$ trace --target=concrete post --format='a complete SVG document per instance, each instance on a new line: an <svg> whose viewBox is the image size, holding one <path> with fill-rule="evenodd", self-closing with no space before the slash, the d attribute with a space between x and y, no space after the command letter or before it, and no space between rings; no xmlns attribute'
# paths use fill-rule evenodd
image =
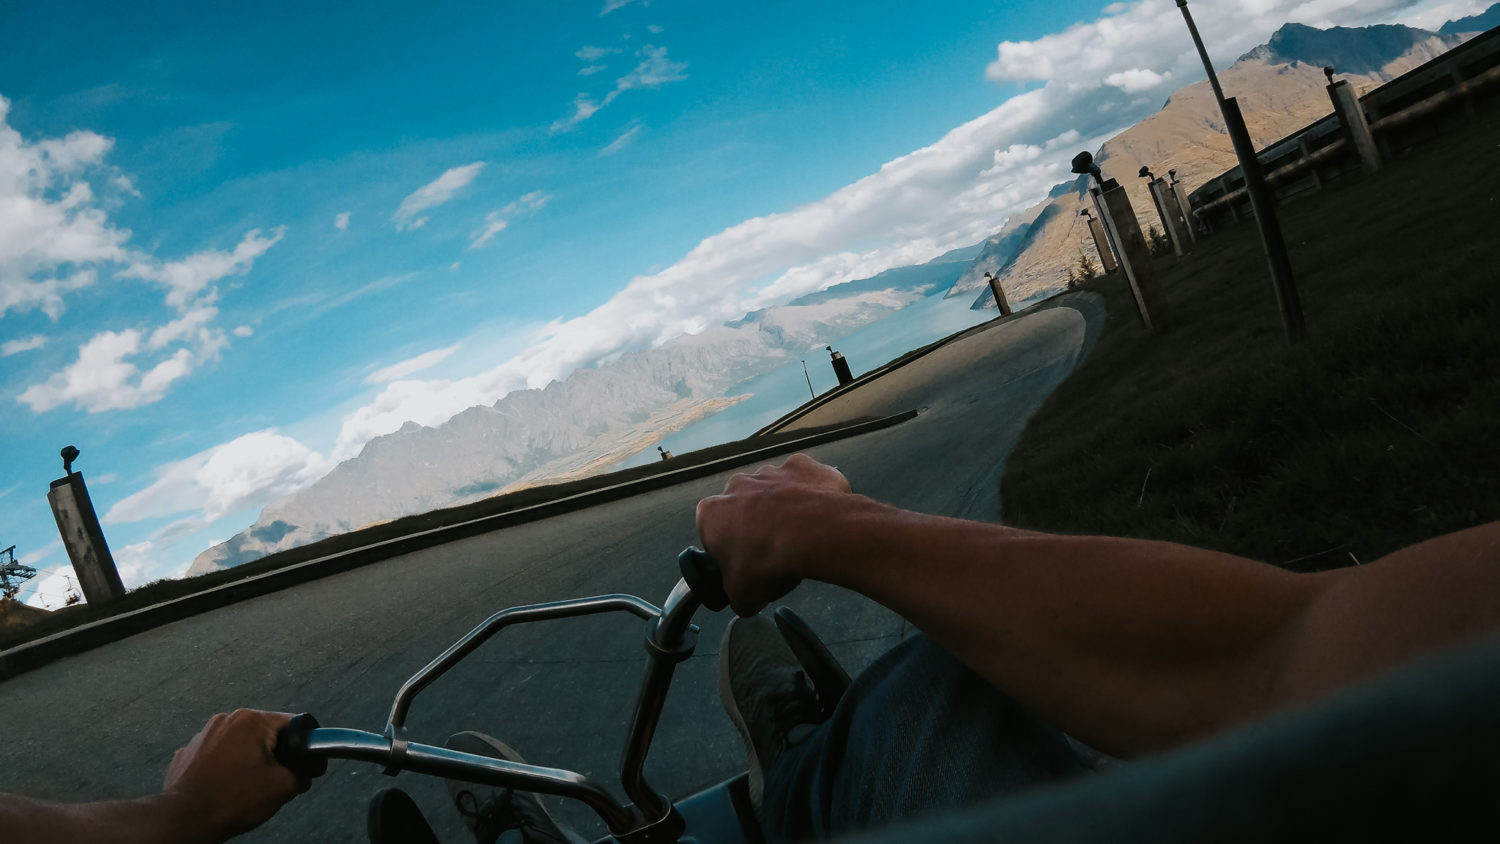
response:
<svg viewBox="0 0 1500 844"><path fill-rule="evenodd" d="M1177 256L1182 257L1187 250L1187 239L1183 231L1186 226L1177 207L1176 197L1171 191L1165 180L1158 177L1150 180L1149 187L1158 211L1159 218Z"/></svg>
<svg viewBox="0 0 1500 844"><path fill-rule="evenodd" d="M1098 217L1088 217L1088 225L1100 258L1102 269L1105 274L1110 274L1118 270L1118 265L1108 241L1108 236L1105 232L1103 224Z"/></svg>
<svg viewBox="0 0 1500 844"><path fill-rule="evenodd" d="M1108 246L1115 260L1116 270L1123 259L1119 257L1122 253L1119 242L1115 237L1114 232L1107 219L1108 215L1101 198L1101 190L1097 187L1090 187L1089 191L1094 201L1096 218L1105 233L1104 241Z"/></svg>
<svg viewBox="0 0 1500 844"><path fill-rule="evenodd" d="M1176 205L1175 212L1181 223L1181 227L1186 232L1188 248L1196 242L1196 229L1191 216L1191 205L1182 182L1175 177L1175 170L1168 172L1171 179L1169 186L1171 195Z"/></svg>
<svg viewBox="0 0 1500 844"><path fill-rule="evenodd" d="M826 347L831 354L831 363L838 382L841 386L854 381L847 359L840 353L834 350L830 347Z"/></svg>
<svg viewBox="0 0 1500 844"><path fill-rule="evenodd" d="M123 595L125 590L109 550L81 473L70 472L66 476L52 482L48 497L60 535L85 598L90 604L101 605Z"/></svg>
<svg viewBox="0 0 1500 844"><path fill-rule="evenodd" d="M1381 155L1374 141L1364 109L1346 79L1327 85L1327 90L1346 139L1359 158L1362 166L1367 173L1377 173L1381 166Z"/></svg>
<svg viewBox="0 0 1500 844"><path fill-rule="evenodd" d="M1129 282L1143 323L1148 331L1165 326L1166 316L1166 303L1155 275L1149 249L1124 188L1114 179L1103 181L1102 190L1095 196L1101 207L1112 242L1118 246L1117 254Z"/></svg>
<svg viewBox="0 0 1500 844"><path fill-rule="evenodd" d="M1013 313L1003 289L999 278L987 272L986 277L1001 316L1008 316Z"/></svg>

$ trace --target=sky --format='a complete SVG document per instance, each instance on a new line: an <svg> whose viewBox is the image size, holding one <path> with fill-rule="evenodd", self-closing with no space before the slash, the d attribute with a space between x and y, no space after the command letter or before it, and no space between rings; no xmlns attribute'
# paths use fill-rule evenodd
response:
<svg viewBox="0 0 1500 844"><path fill-rule="evenodd" d="M745 4L702 0L562 0L546 3L31 3L0 8L0 528L0 546L41 571L21 595L34 605L61 605L72 575L44 496L72 443L126 586L182 574L196 554L250 524L267 502L303 487L407 420L435 426L463 409L812 291L977 243L1068 175L1068 160L1142 118L1203 73L1173 0L902 3L885 1ZM1195 0L1191 7L1217 66L1225 67L1289 20L1320 26L1398 22L1430 27L1483 9L1472 0Z"/></svg>

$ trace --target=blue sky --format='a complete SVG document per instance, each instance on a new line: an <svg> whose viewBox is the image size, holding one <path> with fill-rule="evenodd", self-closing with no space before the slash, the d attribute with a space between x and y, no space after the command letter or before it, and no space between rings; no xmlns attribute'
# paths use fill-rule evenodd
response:
<svg viewBox="0 0 1500 844"><path fill-rule="evenodd" d="M72 442L128 584L179 573L198 551L246 526L270 499L303 486L407 419L435 425L465 407L761 306L979 241L1065 176L1069 157L1157 109L1168 93L1200 75L1173 2L760 3L581 0L539 4L145 3L8 4L0 14L0 384L0 544L52 576L66 571L44 492L61 470L57 449ZM1221 0L1192 5L1222 66L1290 19L1320 25L1398 20L1434 24L1476 11L1482 4L1268 0L1251 9ZM42 597L58 603L63 582L53 576Z"/></svg>

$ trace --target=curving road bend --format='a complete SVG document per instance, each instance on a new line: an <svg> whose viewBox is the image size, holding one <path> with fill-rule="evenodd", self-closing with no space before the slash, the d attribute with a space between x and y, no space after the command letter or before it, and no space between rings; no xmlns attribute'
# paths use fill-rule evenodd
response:
<svg viewBox="0 0 1500 844"><path fill-rule="evenodd" d="M379 731L399 683L499 607L624 591L658 604L676 581L675 553L694 541L693 508L698 499L721 490L728 472L596 507L424 550L164 626L0 682L0 704L13 723L0 752L0 790L66 801L131 796L154 792L173 753L211 714L241 706L312 712L325 724ZM811 449L814 456L845 471L857 491L915 510L993 521L1003 463L1032 413L1086 352L1103 319L1102 301L1085 293L999 322L946 345L820 407L794 424L804 427L925 407L919 416L898 426ZM454 730L476 729L500 736L535 763L583 771L620 791L614 778L643 660L640 623L622 615L512 628L485 645L417 699L408 721L412 740L438 744ZM680 666L645 773L651 784L673 796L732 774L744 766L742 745L717 701L717 650L726 617L703 616L698 654ZM365 842L365 801L376 788L398 784L425 806L442 840L468 840L438 781L403 774L392 781L370 766L337 761L315 787L244 841ZM806 584L785 601L809 619L853 672L867 663L905 633L902 619L863 598L820 584ZM555 804L564 819L603 831L586 809Z"/></svg>

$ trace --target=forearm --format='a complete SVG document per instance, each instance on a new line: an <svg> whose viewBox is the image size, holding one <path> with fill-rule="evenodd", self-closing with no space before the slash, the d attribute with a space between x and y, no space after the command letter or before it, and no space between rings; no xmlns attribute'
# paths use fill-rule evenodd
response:
<svg viewBox="0 0 1500 844"><path fill-rule="evenodd" d="M1057 536L908 512L853 494L844 475L801 454L783 464L731 477L723 493L698 502L699 537L723 565L725 588L737 613L752 615L808 578L829 582L863 593L906 617L989 681L1078 738L1122 757L1174 746L1328 692L1421 654L1500 628L1500 522L1424 542L1366 566L1300 575L1231 555L1164 542L1117 538Z"/></svg>
<svg viewBox="0 0 1500 844"><path fill-rule="evenodd" d="M1298 575L1228 555L1166 543L1114 538L1055 536L907 512L852 495L842 501L828 501L834 512L806 515L801 541L807 543L800 574L856 590L900 613L990 681L1080 739L1123 757L1171 746L1253 717L1273 705L1278 668L1298 619L1322 586L1318 576Z"/></svg>
<svg viewBox="0 0 1500 844"><path fill-rule="evenodd" d="M0 829L5 830L5 839L12 844L27 844L66 841L75 844L155 844L168 841L178 844L197 844L223 841L226 837L216 834L187 801L173 795L159 794L138 799L80 804L59 804L10 795L0 795Z"/></svg>

